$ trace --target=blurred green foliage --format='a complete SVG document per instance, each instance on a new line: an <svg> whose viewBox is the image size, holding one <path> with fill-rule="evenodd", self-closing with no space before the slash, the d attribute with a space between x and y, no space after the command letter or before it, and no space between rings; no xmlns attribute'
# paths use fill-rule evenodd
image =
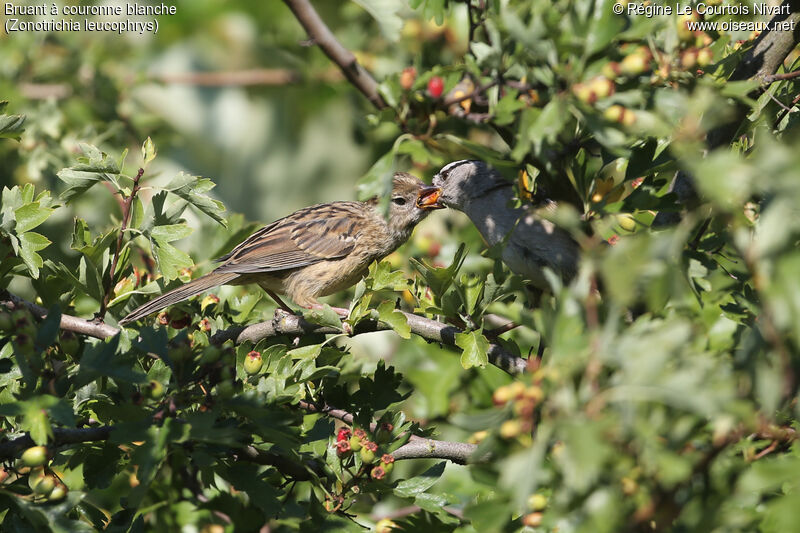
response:
<svg viewBox="0 0 800 533"><path fill-rule="evenodd" d="M42 305L49 313L41 322L24 311L0 312L0 424L9 441L27 432L35 445L51 445L43 469L14 452L4 455L0 510L4 530L109 531L184 530L219 531L363 530L388 515L405 531L794 531L800 488L800 450L796 440L800 331L800 160L794 76L763 83L730 77L758 40L750 35L687 31L684 18L614 15L608 0L440 1L316 3L323 21L378 81L385 109L373 108L308 38L283 2L236 3L209 0L176 2L177 15L161 19L158 35L0 33L0 185L0 287ZM510 274L460 213L436 212L421 225L408 245L379 264L353 289L330 299L331 305L350 301L348 328L379 320L393 331L363 335L274 336L257 342L214 344L213 333L271 318L275 305L251 287L226 287L102 340L59 329L60 314L88 317L105 310L110 325L147 299L200 273L257 227L307 204L381 193L396 168L430 177L443 163L462 158L485 159L515 180L520 199L560 199L558 210L539 212L572 233L584 249L580 274L566 287L553 275L552 290L534 307L523 282ZM378 456L400 449L413 435L478 444L468 466L421 458L400 461L380 480L366 453L342 450L338 429L353 426L380 443ZM425 315L459 328L451 348L420 339L399 310ZM530 360L528 372L513 377L488 363L490 342ZM669 186L677 171L692 177L699 199L681 204ZM307 406L331 405L355 415L346 427ZM65 430L114 427L100 438L64 441ZM326 308L306 319L341 329L341 319ZM794 72L800 67L796 45L777 72ZM656 213L681 213L675 226L653 226ZM709 140L732 123L735 134L721 144ZM510 331L496 330L496 314L519 324Z"/></svg>

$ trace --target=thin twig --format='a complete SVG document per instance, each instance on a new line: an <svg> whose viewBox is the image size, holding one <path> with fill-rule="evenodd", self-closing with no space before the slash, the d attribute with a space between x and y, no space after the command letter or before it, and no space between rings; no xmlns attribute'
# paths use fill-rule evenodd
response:
<svg viewBox="0 0 800 533"><path fill-rule="evenodd" d="M773 129L776 129L787 114L793 112L794 108L800 101L800 94L798 94L792 101L790 105L788 110L782 110L778 116L773 126Z"/></svg>
<svg viewBox="0 0 800 533"><path fill-rule="evenodd" d="M785 112L787 112L791 111L791 107L787 106L777 99L773 94L768 92L767 94L770 98L772 100Z"/></svg>
<svg viewBox="0 0 800 533"><path fill-rule="evenodd" d="M95 320L102 321L104 319L114 286L114 278L125 231L129 222L132 203L139 190L139 182L144 173L144 168L139 168L138 172L133 181L133 187L130 194L125 200L123 207L122 220L120 230L117 239L115 252L112 261L109 273L109 277L102 303L99 311L95 316Z"/></svg>
<svg viewBox="0 0 800 533"><path fill-rule="evenodd" d="M762 77L763 84L770 84L779 81L783 81L792 79L800 77L800 70L789 72L787 73L773 74Z"/></svg>
<svg viewBox="0 0 800 533"><path fill-rule="evenodd" d="M696 251L700 243L703 236L707 230L711 222L711 217L705 219L705 220L699 229L694 239L689 245L690 249Z"/></svg>
<svg viewBox="0 0 800 533"><path fill-rule="evenodd" d="M387 105L378 91L378 85L374 78L360 65L354 55L339 42L308 0L284 0L284 3L288 6L315 44L339 67L346 78L379 109L385 109Z"/></svg>

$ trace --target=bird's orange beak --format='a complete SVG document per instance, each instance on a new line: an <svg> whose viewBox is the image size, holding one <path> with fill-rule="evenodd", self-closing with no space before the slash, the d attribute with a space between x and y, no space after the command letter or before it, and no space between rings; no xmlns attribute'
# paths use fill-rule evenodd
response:
<svg viewBox="0 0 800 533"><path fill-rule="evenodd" d="M445 205L439 202L441 191L439 187L430 186L428 187L424 187L420 189L416 203L417 207L424 209L440 209L446 207Z"/></svg>

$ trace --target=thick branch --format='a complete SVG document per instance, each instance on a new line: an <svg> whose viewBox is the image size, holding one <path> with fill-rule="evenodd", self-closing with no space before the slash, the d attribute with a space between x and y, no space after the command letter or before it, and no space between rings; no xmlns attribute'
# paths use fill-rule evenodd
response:
<svg viewBox="0 0 800 533"><path fill-rule="evenodd" d="M357 88L380 110L388 106L378 92L378 84L372 77L358 62L353 54L340 43L315 10L308 0L283 0L287 5L313 41L333 62L337 64L346 78Z"/></svg>
<svg viewBox="0 0 800 533"><path fill-rule="evenodd" d="M212 342L219 344L231 338L238 344L245 341L257 342L262 339L280 335L294 335L343 333L340 329L327 326L321 326L309 323L299 316L276 312L273 320L244 327L231 328L216 333L212 338ZM455 347L455 336L462 331L453 326L411 313L403 313L406 317L411 332L429 341ZM489 362L511 374L524 373L527 367L527 361L512 354L496 343L491 343L488 353ZM357 324L353 331L353 335L391 329L378 321L367 320Z"/></svg>
<svg viewBox="0 0 800 533"><path fill-rule="evenodd" d="M280 335L339 334L343 331L337 328L309 323L300 316L292 315L277 311L272 320L244 327L234 327L219 331L212 337L212 343L221 344L229 339L238 344L247 341L256 342L261 339ZM410 313L404 313L412 332L428 341L441 343L450 346L455 346L455 334L462 332L458 328ZM105 324L93 322L69 315L62 315L60 328L66 330L101 339L109 338L119 333L119 328ZM515 356L498 344L490 343L488 357L490 362L511 374L525 373L527 366L527 360ZM24 306L40 318L46 317L47 310L42 307L24 300L4 290L0 290L0 305L13 309ZM361 321L353 331L354 335L375 331L390 330L388 326L375 321Z"/></svg>
<svg viewBox="0 0 800 533"><path fill-rule="evenodd" d="M56 447L63 445L106 440L110 437L113 426L100 426L102 427L80 428L53 428L53 434L54 436L50 445ZM5 461L13 458L17 456L24 450L36 444L28 434L22 436L7 442L0 443L0 461Z"/></svg>
<svg viewBox="0 0 800 533"><path fill-rule="evenodd" d="M443 459L462 465L476 461L472 457L478 446L471 444L458 442L438 441L438 440L415 437L407 443L393 452L392 454L396 460L408 459L412 458Z"/></svg>
<svg viewBox="0 0 800 533"><path fill-rule="evenodd" d="M119 329L110 325L102 323L97 323L73 316L61 314L60 329L66 330L100 339L111 337L119 333ZM45 308L29 302L10 293L6 290L0 290L0 305L12 309L25 308L41 319L46 318L48 312Z"/></svg>

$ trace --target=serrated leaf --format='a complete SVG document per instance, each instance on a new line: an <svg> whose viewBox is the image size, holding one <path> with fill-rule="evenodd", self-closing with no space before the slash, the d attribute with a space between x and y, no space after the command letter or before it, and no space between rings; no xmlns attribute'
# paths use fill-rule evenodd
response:
<svg viewBox="0 0 800 533"><path fill-rule="evenodd" d="M171 245L166 241L159 239L152 239L153 254L156 259L162 274L168 281L178 277L182 268L189 268L193 266L193 261L189 255L175 247Z"/></svg>
<svg viewBox="0 0 800 533"><path fill-rule="evenodd" d="M401 337L409 340L411 331L406 317L403 313L395 309L394 303L390 301L386 301L381 303L378 307L379 320L389 326Z"/></svg>
<svg viewBox="0 0 800 533"><path fill-rule="evenodd" d="M27 267L31 275L35 280L39 275L39 270L43 265L43 261L40 255L36 252L48 246L52 242L43 236L34 232L28 232L18 236L19 242L19 256L23 261Z"/></svg>
<svg viewBox="0 0 800 533"><path fill-rule="evenodd" d="M407 289L409 281L402 271L393 271L390 264L385 260L380 262L374 262L369 266L368 275L368 283L371 289L375 291L384 289L399 290Z"/></svg>
<svg viewBox="0 0 800 533"><path fill-rule="evenodd" d="M6 138L19 139L21 134L24 130L23 126L26 118L25 115L4 115L0 115L0 138Z"/></svg>
<svg viewBox="0 0 800 533"><path fill-rule="evenodd" d="M120 166L107 155L94 146L82 143L80 147L84 155L78 158L78 164L61 170L56 175L67 184L67 189L60 195L65 201L69 201L85 192L95 184L104 181L113 183L115 188L120 189L115 176L120 174Z"/></svg>
<svg viewBox="0 0 800 533"><path fill-rule="evenodd" d="M38 226L49 218L54 209L40 206L39 202L33 202L17 208L14 212L16 221L15 231L19 234L26 232Z"/></svg>
<svg viewBox="0 0 800 533"><path fill-rule="evenodd" d="M184 238L188 236L193 232L192 228L185 224L176 224L172 225L163 225L154 227L149 233L155 240L166 242L170 242Z"/></svg>
<svg viewBox="0 0 800 533"><path fill-rule="evenodd" d="M216 185L209 179L191 175L181 172L168 184L163 188L180 197L199 210L216 221L223 226L227 227L227 223L221 214L225 211L224 205L220 202L204 194Z"/></svg>
<svg viewBox="0 0 800 533"><path fill-rule="evenodd" d="M452 263L447 268L436 267L430 266L413 258L410 258L411 265L422 274L427 284L434 293L436 306L441 304L441 298L451 285L466 256L466 245L462 243L459 247L454 256Z"/></svg>
<svg viewBox="0 0 800 533"><path fill-rule="evenodd" d="M472 331L465 333L460 333L455 335L455 342L458 347L462 348L461 362L463 369L468 369L475 366L484 367L488 364L488 357L489 343L485 336L479 331Z"/></svg>
<svg viewBox="0 0 800 533"><path fill-rule="evenodd" d="M322 347L319 343L314 345L304 346L288 351L286 355L293 359L307 359L316 358L320 354Z"/></svg>

